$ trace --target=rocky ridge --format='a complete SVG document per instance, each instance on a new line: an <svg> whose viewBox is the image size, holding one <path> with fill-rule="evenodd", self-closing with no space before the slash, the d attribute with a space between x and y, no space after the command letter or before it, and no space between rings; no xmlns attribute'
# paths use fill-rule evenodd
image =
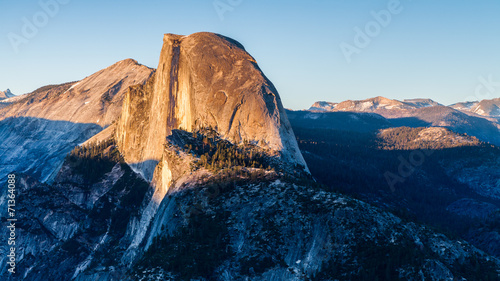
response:
<svg viewBox="0 0 500 281"><path fill-rule="evenodd" d="M377 97L369 99L357 101L350 100L339 103L321 102L317 102L312 105L308 111L312 113L338 113L342 112L363 113L371 113L376 114L386 119L393 126L399 126L420 127L424 126L445 127L450 129L458 133L466 133L476 137L483 141L498 145L500 144L500 123L497 115L495 115L498 107L496 99L478 102L464 103L459 103L449 106L444 106L436 102L429 99L414 99L401 101L389 99L382 97Z"/></svg>
<svg viewBox="0 0 500 281"><path fill-rule="evenodd" d="M60 85L51 85L43 87L31 93L6 100L8 104L0 110L0 156L3 160L0 169L0 178L5 179L8 172L14 171L26 173L37 177L44 182L53 179L61 165L66 154L76 146L84 142L108 126L120 116L124 94L131 85L144 83L155 71L140 64L133 60L129 59L117 63L90 76L80 81L67 83Z"/></svg>
<svg viewBox="0 0 500 281"><path fill-rule="evenodd" d="M496 98L494 99L486 100L482 100L478 102L459 103L451 105L455 109L483 116L492 117L500 117L500 98Z"/></svg>

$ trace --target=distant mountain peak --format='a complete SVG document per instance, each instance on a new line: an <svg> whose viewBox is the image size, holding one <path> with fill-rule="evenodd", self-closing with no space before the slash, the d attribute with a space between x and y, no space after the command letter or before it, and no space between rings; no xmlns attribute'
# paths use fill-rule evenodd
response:
<svg viewBox="0 0 500 281"><path fill-rule="evenodd" d="M369 99L366 100L372 100L378 102L393 102L398 100L394 100L381 96L377 96L377 97Z"/></svg>
<svg viewBox="0 0 500 281"><path fill-rule="evenodd" d="M16 96L9 90L11 89L6 89L8 90L2 91L0 93L0 100L1 100L13 97Z"/></svg>
<svg viewBox="0 0 500 281"><path fill-rule="evenodd" d="M424 98L406 99L402 101L391 99L381 96L362 100L347 100L339 103L335 103L324 101L319 101L314 103L309 110L314 111L343 111L366 112L375 112L378 110L406 110L420 108L424 107L441 106L441 104L434 101L432 99Z"/></svg>
<svg viewBox="0 0 500 281"><path fill-rule="evenodd" d="M500 130L500 98L470 102L463 102L445 106L429 98L423 98L405 99L402 101L379 96L363 100L346 100L339 103L335 103L324 101L319 101L314 103L309 110L312 117L321 120L322 118L321 113L332 113L349 112L358 114L363 113L374 113L384 117L394 126L399 126L422 127L431 126L446 127L460 133L465 133L475 136L482 141L498 145L500 141L498 130Z"/></svg>
<svg viewBox="0 0 500 281"><path fill-rule="evenodd" d="M336 106L330 109L323 107L324 111L343 111L366 112L373 112L377 110L394 109L402 109L411 108L412 106L397 100L390 99L382 96L378 96L376 97L363 100L347 100L339 103L335 105Z"/></svg>
<svg viewBox="0 0 500 281"><path fill-rule="evenodd" d="M335 108L338 103L329 102L325 101L317 101L319 102L315 102L309 109L311 111L331 111Z"/></svg>
<svg viewBox="0 0 500 281"><path fill-rule="evenodd" d="M434 101L434 100L427 98L416 98L412 99L404 99L403 102L409 104L416 106L417 108L426 107L437 106L441 106L443 105L439 103Z"/></svg>
<svg viewBox="0 0 500 281"><path fill-rule="evenodd" d="M479 101L464 102L456 103L449 106L457 110L471 114L474 114L487 117L500 117L500 98L494 98L487 100L487 99Z"/></svg>

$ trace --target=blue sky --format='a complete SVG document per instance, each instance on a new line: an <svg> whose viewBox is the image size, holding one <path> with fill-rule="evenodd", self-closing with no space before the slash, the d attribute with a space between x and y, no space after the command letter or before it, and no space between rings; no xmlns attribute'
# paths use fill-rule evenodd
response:
<svg viewBox="0 0 500 281"><path fill-rule="evenodd" d="M338 101L350 99L362 99L378 96L400 99L425 97L447 104L472 99L482 78L493 81L496 89L482 94L479 98L500 98L500 1L492 0L477 1L387 0L356 1L352 0L266 1L256 0L101 1L55 0L29 1L0 0L0 90L9 88L16 94L27 93L41 86L79 80L122 59L133 58L150 67L156 67L164 33L188 34L200 31L216 32L236 39L255 57L263 71L278 89L285 107L304 110L317 100ZM40 3L57 3L58 9L49 14ZM36 27L36 32L22 34L27 21ZM214 5L223 8L231 9L218 12ZM349 56L345 55L346 50L355 51Z"/></svg>

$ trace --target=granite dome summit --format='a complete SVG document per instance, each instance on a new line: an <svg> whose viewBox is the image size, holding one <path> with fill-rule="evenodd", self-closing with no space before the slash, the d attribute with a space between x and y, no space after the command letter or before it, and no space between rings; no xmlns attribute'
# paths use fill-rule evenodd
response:
<svg viewBox="0 0 500 281"><path fill-rule="evenodd" d="M308 170L300 152L277 90L261 71L253 57L247 53L241 44L232 39L213 33L202 32L186 36L165 34L159 63L156 73L146 84L132 88L126 96L121 117L116 130L116 139L128 163L138 163L137 167L148 181L152 179L153 167L161 158L165 139L173 129L183 129L188 131L202 127L214 127L222 137L235 143L246 141L252 142L265 149L291 166L299 165Z"/></svg>

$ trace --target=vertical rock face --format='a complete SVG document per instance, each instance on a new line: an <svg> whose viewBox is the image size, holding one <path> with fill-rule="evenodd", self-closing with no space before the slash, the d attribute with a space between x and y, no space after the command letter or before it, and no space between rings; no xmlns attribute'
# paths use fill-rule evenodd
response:
<svg viewBox="0 0 500 281"><path fill-rule="evenodd" d="M156 165L161 161L165 139L173 129L183 129L188 131L202 127L214 127L224 138L236 143L250 141L269 151L270 155L278 157L289 166L301 165L307 170L306 165L298 148L295 138L276 89L260 70L252 56L247 53L242 45L231 39L212 33L196 33L188 36L168 34L164 35L164 43L155 77L151 78L146 85L133 88L126 96L121 118L117 126L116 139L128 163L132 164L149 181L153 180Z"/></svg>
<svg viewBox="0 0 500 281"><path fill-rule="evenodd" d="M284 169L291 170L297 168L308 171L276 89L260 70L255 61L238 42L220 35L209 33L197 33L189 36L166 34L156 73L143 85L132 87L124 99L121 116L116 125L115 139L127 163L154 187L154 194L143 211L139 225L149 225L170 188L174 189L174 183L182 181L182 177L190 173L190 162L187 156L177 157L178 152L165 147L167 139L176 128L190 131L208 127L214 128L221 137L235 143L249 141L266 150L267 155L276 159ZM147 235L145 228L134 232L133 240L121 261L129 265L140 251L140 244Z"/></svg>

